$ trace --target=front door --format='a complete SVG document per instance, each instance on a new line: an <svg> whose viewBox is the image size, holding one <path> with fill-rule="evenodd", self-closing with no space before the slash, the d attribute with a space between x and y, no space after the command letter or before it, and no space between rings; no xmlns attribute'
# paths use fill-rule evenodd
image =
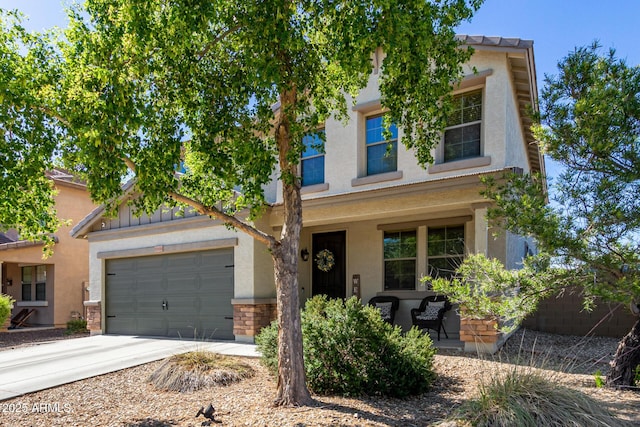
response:
<svg viewBox="0 0 640 427"><path fill-rule="evenodd" d="M313 234L312 243L313 256L311 261L313 262L312 269L312 295L324 294L331 298L346 298L346 231L338 231L336 232Z"/></svg>

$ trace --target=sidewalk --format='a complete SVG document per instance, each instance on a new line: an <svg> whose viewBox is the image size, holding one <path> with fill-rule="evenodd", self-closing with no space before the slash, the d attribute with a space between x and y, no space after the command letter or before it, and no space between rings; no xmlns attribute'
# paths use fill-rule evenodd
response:
<svg viewBox="0 0 640 427"><path fill-rule="evenodd" d="M46 342L35 345L0 352L0 401L37 391L139 365L166 358L172 355L195 350L208 350L223 354L251 357L259 357L255 345L229 341L205 342L190 340L167 339L146 337L106 335L58 341Z"/></svg>

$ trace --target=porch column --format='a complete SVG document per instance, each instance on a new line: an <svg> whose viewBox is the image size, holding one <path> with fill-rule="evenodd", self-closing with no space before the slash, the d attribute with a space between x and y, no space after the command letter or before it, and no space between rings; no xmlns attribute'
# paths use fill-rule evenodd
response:
<svg viewBox="0 0 640 427"><path fill-rule="evenodd" d="M475 238L474 253L478 253L488 255L489 227L488 222L486 218L487 214L487 210L490 205L489 203L479 203L473 205L474 213L474 225L475 223L474 234Z"/></svg>

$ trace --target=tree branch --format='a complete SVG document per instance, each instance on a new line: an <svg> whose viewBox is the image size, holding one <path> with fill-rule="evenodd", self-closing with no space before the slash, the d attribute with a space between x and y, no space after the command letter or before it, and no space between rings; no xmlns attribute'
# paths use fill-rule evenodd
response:
<svg viewBox="0 0 640 427"><path fill-rule="evenodd" d="M236 217L225 213L216 207L211 206L207 206L195 200L176 192L171 191L167 193L171 198L177 202L185 204L192 207L201 214L216 218L224 222L224 224L229 225L245 233L264 244L270 249L280 244L274 237L242 221Z"/></svg>
<svg viewBox="0 0 640 427"><path fill-rule="evenodd" d="M213 47L216 44L225 37L241 28L241 24L226 30L221 33L204 47L198 54L197 60L202 60L209 52Z"/></svg>
<svg viewBox="0 0 640 427"><path fill-rule="evenodd" d="M244 232L250 236L264 244L271 249L280 244L274 237L242 221L236 217L225 213L216 207L210 206L206 206L200 202L191 198L174 191L170 191L166 194L175 201L189 206L196 210L200 214L209 216L221 220L224 224L229 225ZM136 164L128 157L123 155L122 159L127 166L132 172L136 173Z"/></svg>

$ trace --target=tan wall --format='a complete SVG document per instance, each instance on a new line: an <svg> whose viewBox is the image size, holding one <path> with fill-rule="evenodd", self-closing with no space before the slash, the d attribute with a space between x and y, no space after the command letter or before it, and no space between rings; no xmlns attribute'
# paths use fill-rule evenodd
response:
<svg viewBox="0 0 640 427"><path fill-rule="evenodd" d="M597 301L595 309L591 312L584 311L582 307L582 299L578 291L568 292L561 298L552 297L542 302L536 312L524 321L523 326L530 329L553 333L568 335L584 336L588 334L621 338L627 334L638 319L632 315L628 307L617 303L609 303Z"/></svg>
<svg viewBox="0 0 640 427"><path fill-rule="evenodd" d="M89 279L89 253L88 242L83 239L74 239L70 234L71 229L96 207L85 189L66 187L59 185L60 192L56 200L56 208L61 219L70 220L70 224L60 228L57 234L60 243L56 247L53 260L56 266L55 281L56 290L55 297L55 325L63 325L70 319L73 311L83 313L84 308L82 303L87 295L85 289Z"/></svg>
<svg viewBox="0 0 640 427"><path fill-rule="evenodd" d="M513 88L511 81L511 73L505 53L477 50L470 61L465 67L465 75L473 75L474 67L479 72L490 71L489 75L474 86L466 87L461 92L483 88L482 156L490 157L490 163L482 166L470 167L430 173L418 164L413 150L408 150L402 144L398 144L398 171L402 171L402 176L398 179L353 186L352 180L364 176L365 166L365 117L382 112L380 108L368 106L379 102L378 75L371 74L368 86L361 91L356 101L356 109L348 111L349 120L345 122L328 119L325 125L326 136L325 151L325 182L329 186L315 193L305 195L305 198L350 193L356 191L392 186L397 184L439 179L456 176L465 173L494 170L517 165L528 171L528 161ZM433 150L435 163L442 163L443 152L440 146ZM277 201L282 201L281 183L278 182ZM402 138L402 128L398 136Z"/></svg>
<svg viewBox="0 0 640 427"><path fill-rule="evenodd" d="M42 246L34 246L0 251L0 260L7 265L7 279L11 279L14 285L6 289L17 301L21 301L21 273L20 266L48 264L46 297L48 303L47 307L38 306L36 315L29 319L31 323L46 325L64 326L70 318L73 311L83 313L84 282L88 281L89 274L88 265L88 244L85 240L73 239L70 235L71 228L95 207L85 189L72 186L57 184L56 208L60 219L70 221L68 225L62 225L55 235L59 242L55 245L53 256L43 260ZM13 315L22 307L18 303L13 311Z"/></svg>

